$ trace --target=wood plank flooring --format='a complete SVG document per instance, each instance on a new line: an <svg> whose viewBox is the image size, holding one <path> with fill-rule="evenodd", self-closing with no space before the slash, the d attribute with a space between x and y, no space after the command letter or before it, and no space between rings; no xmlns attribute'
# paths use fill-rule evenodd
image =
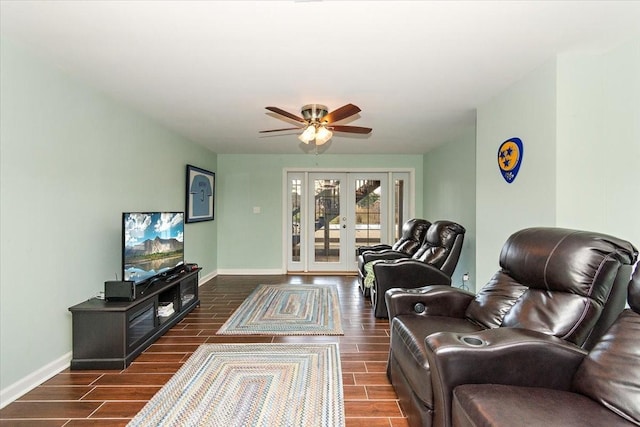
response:
<svg viewBox="0 0 640 427"><path fill-rule="evenodd" d="M201 305L188 315L145 351L126 370L82 371L65 370L0 410L0 425L37 427L62 426L124 426L173 375L201 343L265 342L339 342L343 375L346 427L407 427L408 425L398 404L396 395L385 374L389 342L389 325L387 320L374 318L370 304L360 293L354 276L279 275L275 276L218 276L199 287ZM216 332L247 296L261 283L310 283L323 284L332 283L338 285L344 336L288 336L215 336Z"/></svg>

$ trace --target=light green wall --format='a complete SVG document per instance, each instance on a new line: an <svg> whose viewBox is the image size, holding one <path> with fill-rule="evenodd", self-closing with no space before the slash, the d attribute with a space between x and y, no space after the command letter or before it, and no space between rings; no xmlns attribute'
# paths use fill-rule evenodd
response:
<svg viewBox="0 0 640 427"><path fill-rule="evenodd" d="M571 55L561 56L558 61L558 123L557 172L558 180L557 203L557 225L596 230L627 239L640 247L640 222L638 216L640 201L637 196L640 188L640 40L635 40L603 55Z"/></svg>
<svg viewBox="0 0 640 427"><path fill-rule="evenodd" d="M71 349L71 316L67 308L96 295L121 267L121 211L184 210L186 163L216 171L216 155L184 139L98 93L30 55L20 48L4 40L0 46L1 169L0 366L0 390L70 353ZM185 258L204 266L204 275L216 270L216 221L196 224L187 224L185 228Z"/></svg>
<svg viewBox="0 0 640 427"><path fill-rule="evenodd" d="M216 221L186 225L186 259L204 266L204 275L226 270L278 270L282 268L282 172L284 168L346 169L351 168L411 168L415 169L416 216L457 218L475 237L468 239L460 264L472 275L472 285L482 286L497 269L499 251L508 235L518 229L535 225L554 225L599 230L617 235L640 245L638 184L640 164L640 42L634 42L599 56L563 56L543 66L478 109L475 150L469 149L470 133L425 155L217 155L178 136L31 57L3 40L0 48L1 171L0 236L0 390L71 351L71 317L66 308L96 294L120 267L120 212L127 210L183 210L185 164L192 164L216 172ZM523 139L525 147L522 169L514 184L505 183L498 171L496 152L501 142L515 135ZM464 185L474 179L475 168L475 189ZM261 207L261 214L253 214L253 206Z"/></svg>
<svg viewBox="0 0 640 427"><path fill-rule="evenodd" d="M503 243L512 232L531 226L557 226L609 233L640 246L640 224L637 220L640 202L637 196L640 179L640 40L635 40L607 53L598 55L563 55L527 76L478 109L477 122L477 222L476 267L480 288L498 268L498 256ZM523 139L524 155L520 173L512 185L504 182L498 171L496 160L497 148L502 141L515 135Z"/></svg>
<svg viewBox="0 0 640 427"><path fill-rule="evenodd" d="M556 85L556 62L551 61L514 85L477 110L477 129L476 166L477 170L476 193L476 279L477 289L481 288L499 268L498 264L500 251L508 236L519 229L535 226L551 226L555 225L556 161ZM520 172L511 185L505 181L499 171L497 153L499 147L505 140L518 136L523 142L524 150Z"/></svg>
<svg viewBox="0 0 640 427"><path fill-rule="evenodd" d="M463 131L460 137L434 149L424 156L424 216L430 220L446 219L455 221L464 226L466 230L463 248L457 267L452 277L453 286L460 286L462 282L462 274L469 273L469 280L470 290L474 292L474 286L476 274L475 267L476 216L475 161L475 125Z"/></svg>
<svg viewBox="0 0 640 427"><path fill-rule="evenodd" d="M409 168L415 169L416 193L416 215L420 217L423 203L422 174L422 155L333 155L329 154L271 155L237 155L219 154L218 162L217 188L218 204L216 208L216 216L222 225L218 231L218 267L220 271L231 270L235 271L243 270L249 273L253 270L268 271L281 271L284 265L282 242L282 204L283 170L287 168L304 168L324 170L335 169L340 170L370 168L376 169ZM253 214L253 207L261 207L261 214Z"/></svg>

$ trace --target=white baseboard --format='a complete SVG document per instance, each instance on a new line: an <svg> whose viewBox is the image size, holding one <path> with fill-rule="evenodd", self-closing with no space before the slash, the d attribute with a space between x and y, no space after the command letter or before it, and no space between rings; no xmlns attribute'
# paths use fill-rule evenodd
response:
<svg viewBox="0 0 640 427"><path fill-rule="evenodd" d="M218 275L217 271L214 271L204 276L200 277L199 281L198 286L200 286L213 278Z"/></svg>
<svg viewBox="0 0 640 427"><path fill-rule="evenodd" d="M287 273L286 270L278 269L224 269L222 270L217 270L217 275L282 275Z"/></svg>
<svg viewBox="0 0 640 427"><path fill-rule="evenodd" d="M4 407L57 374L69 367L72 356L72 351L66 354L35 371L11 385L0 391L0 409Z"/></svg>
<svg viewBox="0 0 640 427"><path fill-rule="evenodd" d="M353 276L358 274L357 271L315 271L311 272L297 271L289 271L281 269L255 269L251 270L247 269L224 269L222 270L217 270L217 273L207 279L207 280L218 275L284 275L288 274L297 275L340 275Z"/></svg>

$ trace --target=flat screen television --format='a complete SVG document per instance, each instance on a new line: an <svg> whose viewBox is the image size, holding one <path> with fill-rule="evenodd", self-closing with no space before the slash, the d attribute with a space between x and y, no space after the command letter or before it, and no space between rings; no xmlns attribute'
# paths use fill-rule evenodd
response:
<svg viewBox="0 0 640 427"><path fill-rule="evenodd" d="M125 212L122 216L122 279L133 281L137 284L151 279L156 276L168 273L184 263L184 212Z"/></svg>

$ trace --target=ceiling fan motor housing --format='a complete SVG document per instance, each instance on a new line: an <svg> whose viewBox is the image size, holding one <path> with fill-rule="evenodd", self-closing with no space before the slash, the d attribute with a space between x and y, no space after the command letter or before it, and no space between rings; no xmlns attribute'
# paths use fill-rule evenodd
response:
<svg viewBox="0 0 640 427"><path fill-rule="evenodd" d="M318 104L310 104L302 107L301 112L302 116L306 121L311 122L320 122L322 118L328 114L328 109L326 106Z"/></svg>

